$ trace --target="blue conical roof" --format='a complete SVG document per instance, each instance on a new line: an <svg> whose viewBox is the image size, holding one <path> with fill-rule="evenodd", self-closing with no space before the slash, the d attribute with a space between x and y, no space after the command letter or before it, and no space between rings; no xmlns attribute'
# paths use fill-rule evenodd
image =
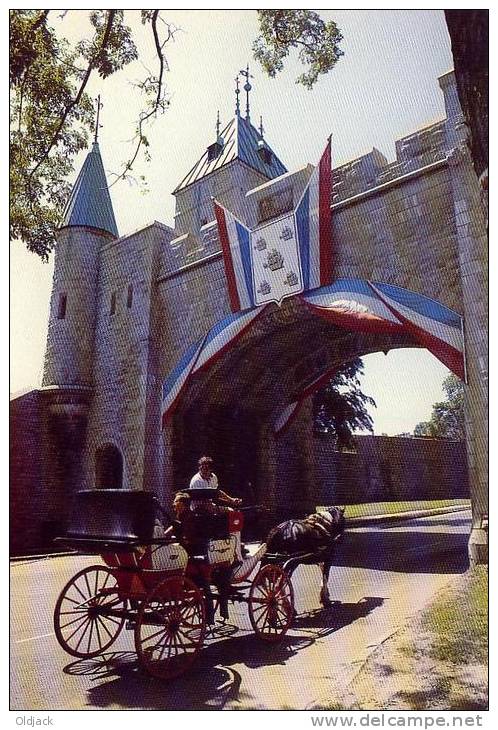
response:
<svg viewBox="0 0 498 730"><path fill-rule="evenodd" d="M109 232L114 236L118 238L118 232L104 169L98 143L94 142L91 150L87 156L73 188L70 198L65 209L63 226L87 226Z"/></svg>
<svg viewBox="0 0 498 730"><path fill-rule="evenodd" d="M221 137L223 141L223 145L218 156L210 159L208 151L206 151L173 192L176 193L224 166L236 159L240 160L250 167L259 172L268 179L272 179L286 173L287 169L265 141L259 131L247 120L237 114L221 132ZM271 153L265 159L260 153L261 146L266 147Z"/></svg>

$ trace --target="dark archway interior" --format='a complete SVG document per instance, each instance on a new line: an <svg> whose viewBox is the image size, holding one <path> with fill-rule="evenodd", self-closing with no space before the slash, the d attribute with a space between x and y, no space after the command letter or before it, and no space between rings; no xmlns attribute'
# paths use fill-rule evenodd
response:
<svg viewBox="0 0 498 730"><path fill-rule="evenodd" d="M118 448L110 443L96 450L95 465L96 463L96 487L99 489L121 489L123 480L123 460L122 455Z"/></svg>
<svg viewBox="0 0 498 730"><path fill-rule="evenodd" d="M260 501L265 488L265 473L262 464L261 445L281 412L300 395L304 388L328 370L357 356L402 347L419 347L408 335L358 333L339 328L313 313L297 298L285 300L280 308L276 305L254 322L232 348L206 369L193 377L183 397L181 406L174 418L173 463L175 488L185 487L196 469L199 455L207 454L213 457L220 485L235 495L243 496L245 503ZM289 473L288 465L295 462L290 481L302 481L302 453L296 453L296 448L277 448L277 459L287 459L285 471ZM301 486L287 482L283 487L289 495Z"/></svg>

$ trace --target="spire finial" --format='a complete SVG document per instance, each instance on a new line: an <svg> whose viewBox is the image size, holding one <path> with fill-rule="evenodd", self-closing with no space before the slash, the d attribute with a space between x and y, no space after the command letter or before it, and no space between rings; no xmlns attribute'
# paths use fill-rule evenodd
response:
<svg viewBox="0 0 498 730"><path fill-rule="evenodd" d="M246 120L250 122L250 111L249 94L252 88L252 87L249 81L250 78L254 78L249 72L249 64L247 64L245 72L244 70L240 70L240 74L246 77L246 82L244 85L244 89L246 92Z"/></svg>
<svg viewBox="0 0 498 730"><path fill-rule="evenodd" d="M240 84L239 75L237 75L235 79L236 85L235 93L236 97L236 103L235 112L236 116L240 116L240 101L239 97L240 93L239 82Z"/></svg>
<svg viewBox="0 0 498 730"><path fill-rule="evenodd" d="M99 129L102 125L101 126L99 122L100 116L100 109L104 106L101 102L101 98L99 94L96 100L96 120L94 134L94 143L98 143L98 135Z"/></svg>
<svg viewBox="0 0 498 730"><path fill-rule="evenodd" d="M218 109L217 113L216 130L216 140L218 140L220 136L220 114Z"/></svg>
<svg viewBox="0 0 498 730"><path fill-rule="evenodd" d="M260 116L260 121L259 132L261 137L263 138L264 134L264 129L263 125L262 116Z"/></svg>

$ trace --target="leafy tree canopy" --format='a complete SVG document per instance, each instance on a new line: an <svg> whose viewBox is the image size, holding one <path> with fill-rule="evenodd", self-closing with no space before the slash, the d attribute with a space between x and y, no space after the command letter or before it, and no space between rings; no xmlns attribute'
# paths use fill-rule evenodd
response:
<svg viewBox="0 0 498 730"><path fill-rule="evenodd" d="M49 20L57 10L10 10L10 79L11 85L10 146L10 238L23 240L28 248L46 260L55 242L55 232L62 221L62 215L70 190L67 180L73 171L75 155L87 147L95 121L95 109L86 89L90 77L97 75L104 80L139 57L131 29L124 21L124 10L96 10L88 13L93 36L71 44L56 33ZM299 58L308 69L297 81L311 89L320 74L328 72L342 54L339 46L342 36L333 22L324 23L316 13L306 10L282 11L258 11L261 34L254 44L255 56L271 77L283 68L283 61L292 48L299 48ZM162 78L168 65L163 48L177 30L163 19L157 10L141 10L141 20L150 30L156 54L156 68L136 84L142 94L143 106L136 124L134 150L117 179L129 177L141 148L148 155L148 140L145 133L146 124L169 106Z"/></svg>
<svg viewBox="0 0 498 730"><path fill-rule="evenodd" d="M253 43L254 56L271 78L283 69L285 60L293 49L298 49L298 58L308 69L299 76L296 82L302 84L309 89L313 87L320 75L328 73L336 64L339 58L344 54L339 45L343 38L334 21L324 22L317 13L310 10L258 10L258 16L261 34Z"/></svg>
<svg viewBox="0 0 498 730"><path fill-rule="evenodd" d="M374 399L362 392L360 385L360 376L364 373L363 361L359 358L355 358L347 363L336 372L324 388L320 389L314 397L313 404L314 426L315 432L328 435L334 439L338 448L346 448L354 445L353 433L358 429L373 433L373 421L367 410L367 406L376 406Z"/></svg>
<svg viewBox="0 0 498 730"><path fill-rule="evenodd" d="M455 375L451 374L443 381L443 388L447 396L447 400L434 404L430 421L420 423L414 428L414 436L424 436L439 439L461 440L465 439L464 407L464 387L462 382Z"/></svg>
<svg viewBox="0 0 498 730"><path fill-rule="evenodd" d="M96 10L89 13L93 35L72 45L58 36L50 25L48 10L12 10L10 14L10 72L11 94L10 121L10 238L23 240L29 249L46 260L54 242L55 231L60 224L62 212L70 190L67 179L74 168L73 161L77 153L88 146L89 136L94 127L95 107L85 90L92 74L105 79L138 57L131 30L124 22L123 10ZM138 84L145 101L135 131L136 146L132 158L125 163L122 178L130 170L140 148L149 145L142 126L148 119L165 110L168 103L163 86L163 75L166 63L162 48L175 30L165 23L160 26L161 19L157 10L143 10L142 23L150 26L157 54L157 70Z"/></svg>

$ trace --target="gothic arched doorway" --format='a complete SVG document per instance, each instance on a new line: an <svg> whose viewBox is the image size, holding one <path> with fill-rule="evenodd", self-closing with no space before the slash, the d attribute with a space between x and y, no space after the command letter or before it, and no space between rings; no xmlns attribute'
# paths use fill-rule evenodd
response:
<svg viewBox="0 0 498 730"><path fill-rule="evenodd" d="M95 465L96 487L99 489L121 489L123 477L123 459L120 450L112 444L107 444L97 449L95 457Z"/></svg>

